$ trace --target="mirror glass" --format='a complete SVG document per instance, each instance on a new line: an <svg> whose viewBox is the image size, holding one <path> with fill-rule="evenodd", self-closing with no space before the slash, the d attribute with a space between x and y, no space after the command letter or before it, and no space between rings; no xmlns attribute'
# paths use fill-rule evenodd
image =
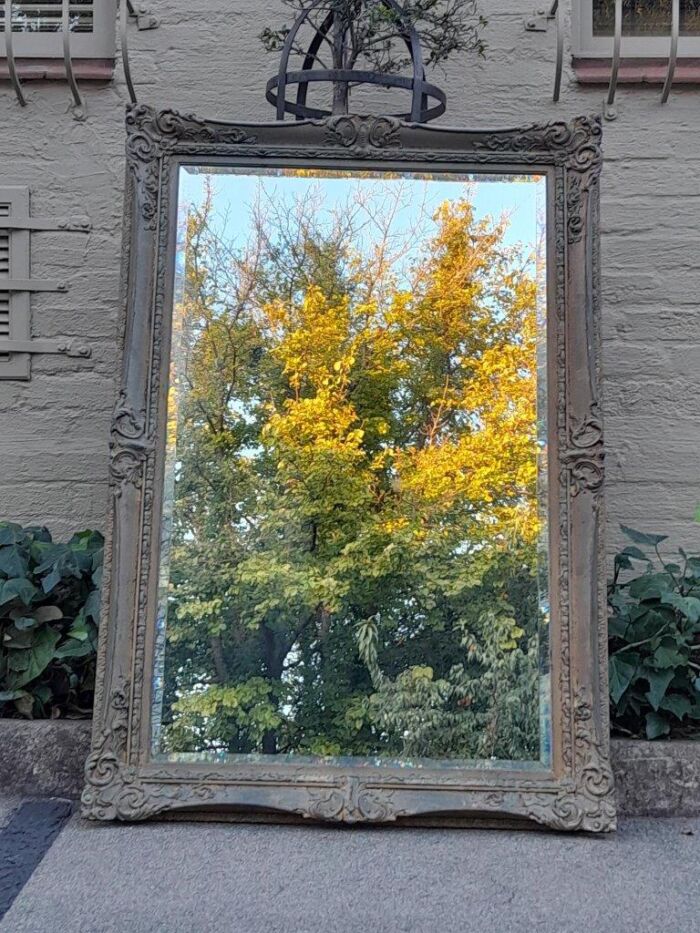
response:
<svg viewBox="0 0 700 933"><path fill-rule="evenodd" d="M152 717L152 755L160 761L287 760L377 766L542 768L550 757L549 612L548 583L546 177L535 176L191 165L180 169L179 198Z"/></svg>

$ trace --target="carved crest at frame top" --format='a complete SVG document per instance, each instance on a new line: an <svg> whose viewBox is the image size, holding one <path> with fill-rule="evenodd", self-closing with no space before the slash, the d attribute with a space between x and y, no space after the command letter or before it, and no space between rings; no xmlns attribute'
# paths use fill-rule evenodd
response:
<svg viewBox="0 0 700 933"><path fill-rule="evenodd" d="M601 123L599 117L580 117L569 123L559 121L506 132L450 130L407 123L393 117L350 114L282 126L255 127L207 121L171 110L157 111L141 103L127 106L127 161L143 192L142 211L149 228L156 225L161 156L174 152L191 153L193 146L199 154L231 154L236 150L265 157L274 143L262 144L259 137L267 129L266 138L276 130L281 144L289 147L290 155L309 156L338 154L349 158L386 157L392 154L410 159L413 155L430 162L439 160L441 139L452 133L470 146L470 161L494 162L494 157L510 153L524 155L533 163L543 158L566 166L574 173L597 173L602 164ZM577 242L581 235L581 201L589 187L573 175L568 200L569 241ZM320 129L320 138L313 143L313 148L295 152L294 130L308 126ZM435 150L423 149L419 152L404 142L405 135L417 132L425 135L424 145L435 139Z"/></svg>
<svg viewBox="0 0 700 933"><path fill-rule="evenodd" d="M588 566L599 565L598 507L603 485L603 429L597 398L597 363L586 328L597 316L597 252L592 241L591 206L597 204L597 183L602 161L600 120L591 117L495 132L412 125L390 117L351 115L298 123L254 125L222 123L134 104L127 109L127 163L135 184L130 213L132 243L137 235L140 275L153 275L149 282L131 283L124 358L141 361L124 378L115 409L111 434L115 563L126 562L121 574L107 574L115 581L137 581L126 600L117 591L106 592L101 631L101 708L92 753L87 763L83 813L93 819L141 820L177 809L238 807L244 791L246 807L281 811L301 819L346 823L381 823L444 812L465 816L503 816L531 820L556 829L606 831L615 827L615 810L606 736L599 731L605 719L604 618L570 619L577 589L590 593L591 581L576 580L571 573L571 545L591 555ZM551 438L559 453L560 514L551 518L562 540L557 571L562 654L556 686L563 727L558 778L516 778L490 767L464 775L452 768L412 776L409 770L365 769L360 773L316 768L312 779L301 765L281 776L270 763L199 769L196 775L174 764L152 761L139 724L148 689L147 619L150 557L158 540L157 502L159 387L167 381L167 319L165 271L173 246L168 243L170 171L176 157L204 164L211 159L337 164L401 162L430 170L432 165L468 165L488 171L550 167L556 176L550 190L554 228L550 232L556 349L549 357L558 374ZM569 358L574 329L586 348L588 370L581 381ZM582 266L594 287L569 289L570 280L583 277ZM577 625L598 626L593 638L575 638ZM116 616L128 632L115 639L109 631ZM587 509L594 518L585 531L575 523ZM590 654L581 655L581 645L590 645Z"/></svg>

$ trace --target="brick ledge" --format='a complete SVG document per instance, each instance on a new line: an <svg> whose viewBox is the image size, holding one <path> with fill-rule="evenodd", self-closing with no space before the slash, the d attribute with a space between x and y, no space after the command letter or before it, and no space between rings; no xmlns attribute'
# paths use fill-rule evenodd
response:
<svg viewBox="0 0 700 933"><path fill-rule="evenodd" d="M668 61L656 58L624 58L619 65L618 84L637 84L662 85L666 79L668 68ZM585 85L599 85L608 84L610 80L611 58L579 58L573 57L572 63L575 76L578 82ZM674 78L674 85L700 85L700 58L684 58L678 60Z"/></svg>
<svg viewBox="0 0 700 933"><path fill-rule="evenodd" d="M18 75L21 81L48 80L65 80L66 74L63 59L42 59L16 58L15 62ZM113 78L115 63L113 59L73 59L73 69L76 79L96 81L109 81ZM6 60L0 58L0 80L8 80L9 76Z"/></svg>

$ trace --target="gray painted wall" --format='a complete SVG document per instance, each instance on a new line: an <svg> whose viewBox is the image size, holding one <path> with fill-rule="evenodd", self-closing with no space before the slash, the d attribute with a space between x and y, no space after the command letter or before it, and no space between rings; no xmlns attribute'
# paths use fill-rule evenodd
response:
<svg viewBox="0 0 700 933"><path fill-rule="evenodd" d="M619 541L619 523L669 534L674 542L698 546L700 527L692 519L700 500L700 475L697 452L700 445L700 309L698 260L700 244L700 89L677 89L666 107L659 105L660 88L621 88L618 121L604 124L606 162L602 185L602 230L605 405L608 457L608 537L610 549ZM31 382L0 382L0 518L48 524L59 536L86 526L103 527L106 502L108 431L114 388L123 178L123 106L127 98L119 65L113 83L83 85L89 116L82 125L69 114L67 88L63 82L29 84L29 107L19 108L9 85L0 82L0 185L30 185L34 215L89 215L91 234L40 233L33 239L33 276L66 278L70 292L33 296L34 336L79 336L93 347L90 361L37 355ZM134 75L141 100L203 115L246 120L269 120L274 114L262 95L265 80L276 68L276 57L264 54L257 37L263 25L280 22L280 3L255 0L206 0L195 13L173 0L150 0L162 26L146 33L130 29ZM437 79L452 101L445 119L451 124L510 125L567 117L601 109L603 88L581 89L567 70L560 105L550 102L554 68L554 33L526 33L522 27L536 0L481 0L488 19L486 59L455 59Z"/></svg>

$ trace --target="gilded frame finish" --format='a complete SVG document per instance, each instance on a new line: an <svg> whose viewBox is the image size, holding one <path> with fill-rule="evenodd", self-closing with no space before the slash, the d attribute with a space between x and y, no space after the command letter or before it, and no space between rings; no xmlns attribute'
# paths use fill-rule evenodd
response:
<svg viewBox="0 0 700 933"><path fill-rule="evenodd" d="M605 596L603 566L603 435L600 409L598 243L599 178L602 162L600 121L593 117L502 131L453 129L409 124L387 117L347 116L297 123L253 125L221 123L133 104L127 111L127 183L124 257L121 380L111 431L111 500L93 741L82 799L82 815L93 820L141 820L158 816L216 814L230 819L309 820L343 823L534 823L559 830L612 831L616 824L613 779L609 762ZM551 769L517 771L495 768L416 770L277 763L188 764L159 762L150 758L150 705L162 482L176 212L177 168L182 162L313 164L337 167L442 167L465 171L538 171L548 175L548 299L552 681L553 757Z"/></svg>

